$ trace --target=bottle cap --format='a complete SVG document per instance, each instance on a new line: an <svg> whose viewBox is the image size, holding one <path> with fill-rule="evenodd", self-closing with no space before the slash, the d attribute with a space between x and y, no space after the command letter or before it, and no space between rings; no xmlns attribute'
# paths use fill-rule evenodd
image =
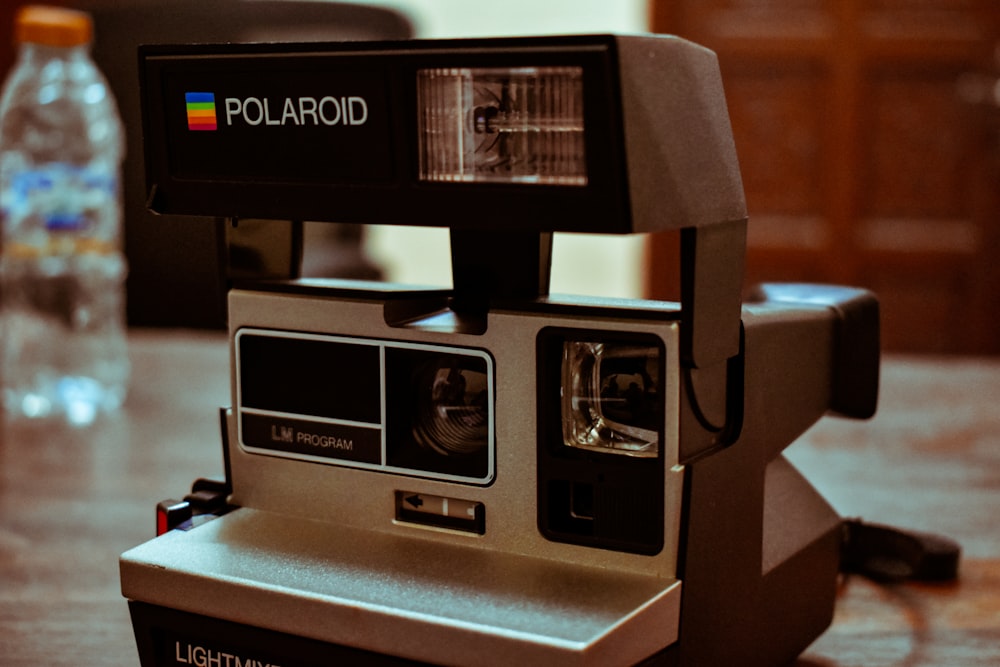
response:
<svg viewBox="0 0 1000 667"><path fill-rule="evenodd" d="M15 42L21 43L25 42L57 47L72 47L89 43L92 37L93 25L90 16L85 12L63 8L37 5L28 5L19 10L15 23Z"/></svg>

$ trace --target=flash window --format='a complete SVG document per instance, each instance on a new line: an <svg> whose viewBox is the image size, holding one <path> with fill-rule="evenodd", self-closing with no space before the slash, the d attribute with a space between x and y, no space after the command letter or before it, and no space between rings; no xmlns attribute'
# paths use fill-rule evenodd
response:
<svg viewBox="0 0 1000 667"><path fill-rule="evenodd" d="M511 68L454 68L424 69L417 72L419 119L420 178L429 181L508 182L582 186L587 184L584 138L583 68L561 66Z"/></svg>

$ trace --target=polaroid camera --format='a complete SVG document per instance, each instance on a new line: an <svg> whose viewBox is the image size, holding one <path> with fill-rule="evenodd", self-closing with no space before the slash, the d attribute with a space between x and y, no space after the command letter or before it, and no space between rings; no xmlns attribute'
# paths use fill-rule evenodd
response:
<svg viewBox="0 0 1000 667"><path fill-rule="evenodd" d="M188 498L159 504L157 537L121 556L122 589L129 602L143 666L298 667L338 664L557 665L774 665L794 660L831 622L843 537L840 519L781 452L826 412L864 419L875 410L879 359L877 301L862 289L765 285L744 304L741 295L747 212L716 56L674 36L602 36L326 44L159 46L140 50L149 207L160 213L218 216L228 242L232 407L222 413L227 480L197 482ZM297 277L301 220L450 227L453 287L442 289ZM549 295L552 232L638 233L681 229L681 304Z"/></svg>

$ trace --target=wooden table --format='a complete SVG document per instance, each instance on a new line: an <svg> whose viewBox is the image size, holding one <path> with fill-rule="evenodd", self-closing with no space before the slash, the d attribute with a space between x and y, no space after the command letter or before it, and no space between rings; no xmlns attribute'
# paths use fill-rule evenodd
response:
<svg viewBox="0 0 1000 667"><path fill-rule="evenodd" d="M221 476L222 466L216 409L229 403L226 338L213 334L134 331L130 337L134 379L125 412L87 430L5 424L0 441L0 666L135 665L137 661L126 604L119 591L117 555L153 535L155 502L183 494L197 476ZM893 358L885 362L880 413L871 423L826 419L788 451L842 514L947 534L959 540L965 548L961 580L956 584L877 586L855 576L845 581L834 625L800 660L800 667L1000 665L1000 405L1000 361Z"/></svg>
<svg viewBox="0 0 1000 667"><path fill-rule="evenodd" d="M1000 666L1000 359L930 359L918 357L891 357L883 362L879 412L871 422L824 419L789 449L789 455L842 515L950 536L964 547L959 581L951 584L910 584L881 587L857 576L845 580L832 628L816 641L801 661L803 665L877 667L885 666L916 667Z"/></svg>
<svg viewBox="0 0 1000 667"><path fill-rule="evenodd" d="M133 377L125 412L84 431L5 423L0 444L0 666L138 665L127 605L119 592L118 554L155 535L155 505L161 499L183 496L198 476L223 476L217 408L230 403L227 342L223 335L133 332L130 339Z"/></svg>

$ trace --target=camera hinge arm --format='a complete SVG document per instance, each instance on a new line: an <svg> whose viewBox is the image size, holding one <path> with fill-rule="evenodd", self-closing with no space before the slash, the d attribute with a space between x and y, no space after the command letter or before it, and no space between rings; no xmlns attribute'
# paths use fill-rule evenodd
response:
<svg viewBox="0 0 1000 667"><path fill-rule="evenodd" d="M220 250L223 254L220 260L225 285L261 280L288 280L300 277L303 249L303 227L301 222L284 220L244 219L232 218L219 219Z"/></svg>
<svg viewBox="0 0 1000 667"><path fill-rule="evenodd" d="M738 437L742 424L743 389L741 360L743 267L746 242L746 218L709 226L681 228L681 302L680 353L685 397L682 422L697 424L695 429L685 429L688 435L682 448L682 458L692 458L731 443Z"/></svg>
<svg viewBox="0 0 1000 667"><path fill-rule="evenodd" d="M552 232L501 232L452 229L450 233L453 286L452 310L459 315L484 315L489 309L491 303L498 299L534 300L548 295L550 283L552 244Z"/></svg>
<svg viewBox="0 0 1000 667"><path fill-rule="evenodd" d="M700 227L682 228L681 233L681 358L684 365L695 368L707 368L739 355L743 275L746 244L747 219L739 220Z"/></svg>

